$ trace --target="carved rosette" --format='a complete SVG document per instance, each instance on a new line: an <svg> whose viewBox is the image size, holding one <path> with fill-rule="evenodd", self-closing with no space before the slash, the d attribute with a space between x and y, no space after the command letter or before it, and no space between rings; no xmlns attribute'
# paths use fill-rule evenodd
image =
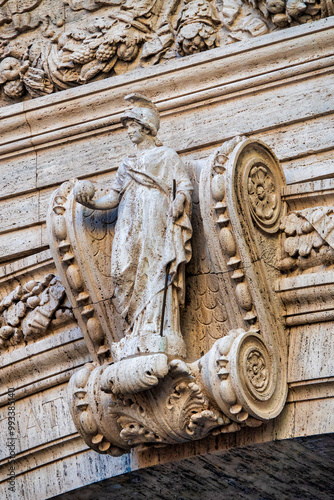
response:
<svg viewBox="0 0 334 500"><path fill-rule="evenodd" d="M275 178L269 167L262 163L254 163L251 161L245 170L244 175L244 180L247 184L250 209L253 219L262 230L269 232L277 232L279 220L282 210L281 206L282 204L280 193L280 184L279 179Z"/></svg>
<svg viewBox="0 0 334 500"><path fill-rule="evenodd" d="M237 396L243 407L249 414L257 418L265 419L274 418L281 410L281 405L276 403L275 391L276 387L277 369L274 356L268 349L263 339L259 334L248 333L237 339L231 351L231 377Z"/></svg>
<svg viewBox="0 0 334 500"><path fill-rule="evenodd" d="M253 427L261 425L262 421L266 421L278 415L281 410L280 400L277 405L275 392L276 384L276 366L273 358L260 335L253 332L246 332L241 329L236 329L217 341L211 350L202 358L194 363L193 369L197 369L205 390L213 396L221 411L233 421Z"/></svg>

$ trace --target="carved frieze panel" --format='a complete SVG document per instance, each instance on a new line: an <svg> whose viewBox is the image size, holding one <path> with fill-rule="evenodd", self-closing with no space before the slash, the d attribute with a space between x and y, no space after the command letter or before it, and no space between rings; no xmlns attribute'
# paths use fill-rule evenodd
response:
<svg viewBox="0 0 334 500"><path fill-rule="evenodd" d="M334 212L332 207L317 206L319 207L309 208L303 210L290 212L288 216L284 217L281 221L281 230L284 235L282 258L280 265L282 272L287 272L291 275L299 274L304 270L326 266L333 265L334 261L333 214Z"/></svg>
<svg viewBox="0 0 334 500"><path fill-rule="evenodd" d="M47 274L42 281L31 280L22 285L17 285L8 295L4 296L0 302L0 352L6 350L10 347L26 343L31 340L37 340L46 335L51 327L54 329L67 323L73 320L72 310L65 294L65 290L58 277L51 274Z"/></svg>
<svg viewBox="0 0 334 500"><path fill-rule="evenodd" d="M331 321L334 317L333 286L334 249L333 230L333 209L330 195L321 196L322 190L315 193L315 198L320 196L322 203L328 201L328 205L319 205L303 208L303 204L292 198L291 203L292 207L287 216L283 217L280 225L281 235L281 257L279 263L282 275L277 285L277 291L285 307L286 324L292 327L302 325Z"/></svg>
<svg viewBox="0 0 334 500"><path fill-rule="evenodd" d="M4 0L0 8L0 81L3 105L29 98L41 96L125 72L138 67L154 64L173 58L185 56L268 33L274 29L290 26L333 15L333 1L329 0L321 3L278 0L261 0L257 1L231 0L224 2L217 0L155 0L127 1L63 0L34 0L28 1Z"/></svg>

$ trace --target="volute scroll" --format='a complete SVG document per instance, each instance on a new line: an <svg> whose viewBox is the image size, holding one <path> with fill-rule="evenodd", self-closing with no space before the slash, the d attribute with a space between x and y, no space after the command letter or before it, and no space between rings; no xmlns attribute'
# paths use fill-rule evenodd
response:
<svg viewBox="0 0 334 500"><path fill-rule="evenodd" d="M277 416L284 406L287 394L286 372L287 360L287 345L285 329L281 309L276 297L273 285L280 276L278 265L280 250L279 230L282 217L286 215L286 205L282 198L282 193L285 182L284 174L274 153L262 141L240 137L236 137L220 146L201 175L201 209L209 250L217 272L222 272L226 283L226 300L233 304L233 308L226 308L231 321L248 331L235 342L228 358L229 376L233 382L234 390L244 410L254 417L265 420Z"/></svg>

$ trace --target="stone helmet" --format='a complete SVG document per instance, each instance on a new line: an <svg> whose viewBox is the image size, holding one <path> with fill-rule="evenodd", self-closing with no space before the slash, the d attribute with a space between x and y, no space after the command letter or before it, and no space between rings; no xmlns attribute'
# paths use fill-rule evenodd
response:
<svg viewBox="0 0 334 500"><path fill-rule="evenodd" d="M131 110L125 111L122 116L121 119L122 124L125 125L128 120L134 120L138 122L145 127L150 130L153 136L156 136L160 126L160 122L159 113L157 108L154 103L144 96L140 94L133 93L125 96L125 100L130 101L134 106Z"/></svg>

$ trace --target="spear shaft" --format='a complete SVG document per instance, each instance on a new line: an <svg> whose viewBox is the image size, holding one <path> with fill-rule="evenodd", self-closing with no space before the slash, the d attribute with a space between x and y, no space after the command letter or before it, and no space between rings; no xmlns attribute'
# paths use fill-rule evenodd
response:
<svg viewBox="0 0 334 500"><path fill-rule="evenodd" d="M164 289L163 299L162 308L162 312L160 328L160 336L163 336L164 321L165 317L166 304L168 285L168 280L171 263L172 262L168 262L166 266L165 284ZM172 193L172 199L174 202L176 195L176 182L174 178L173 180Z"/></svg>

